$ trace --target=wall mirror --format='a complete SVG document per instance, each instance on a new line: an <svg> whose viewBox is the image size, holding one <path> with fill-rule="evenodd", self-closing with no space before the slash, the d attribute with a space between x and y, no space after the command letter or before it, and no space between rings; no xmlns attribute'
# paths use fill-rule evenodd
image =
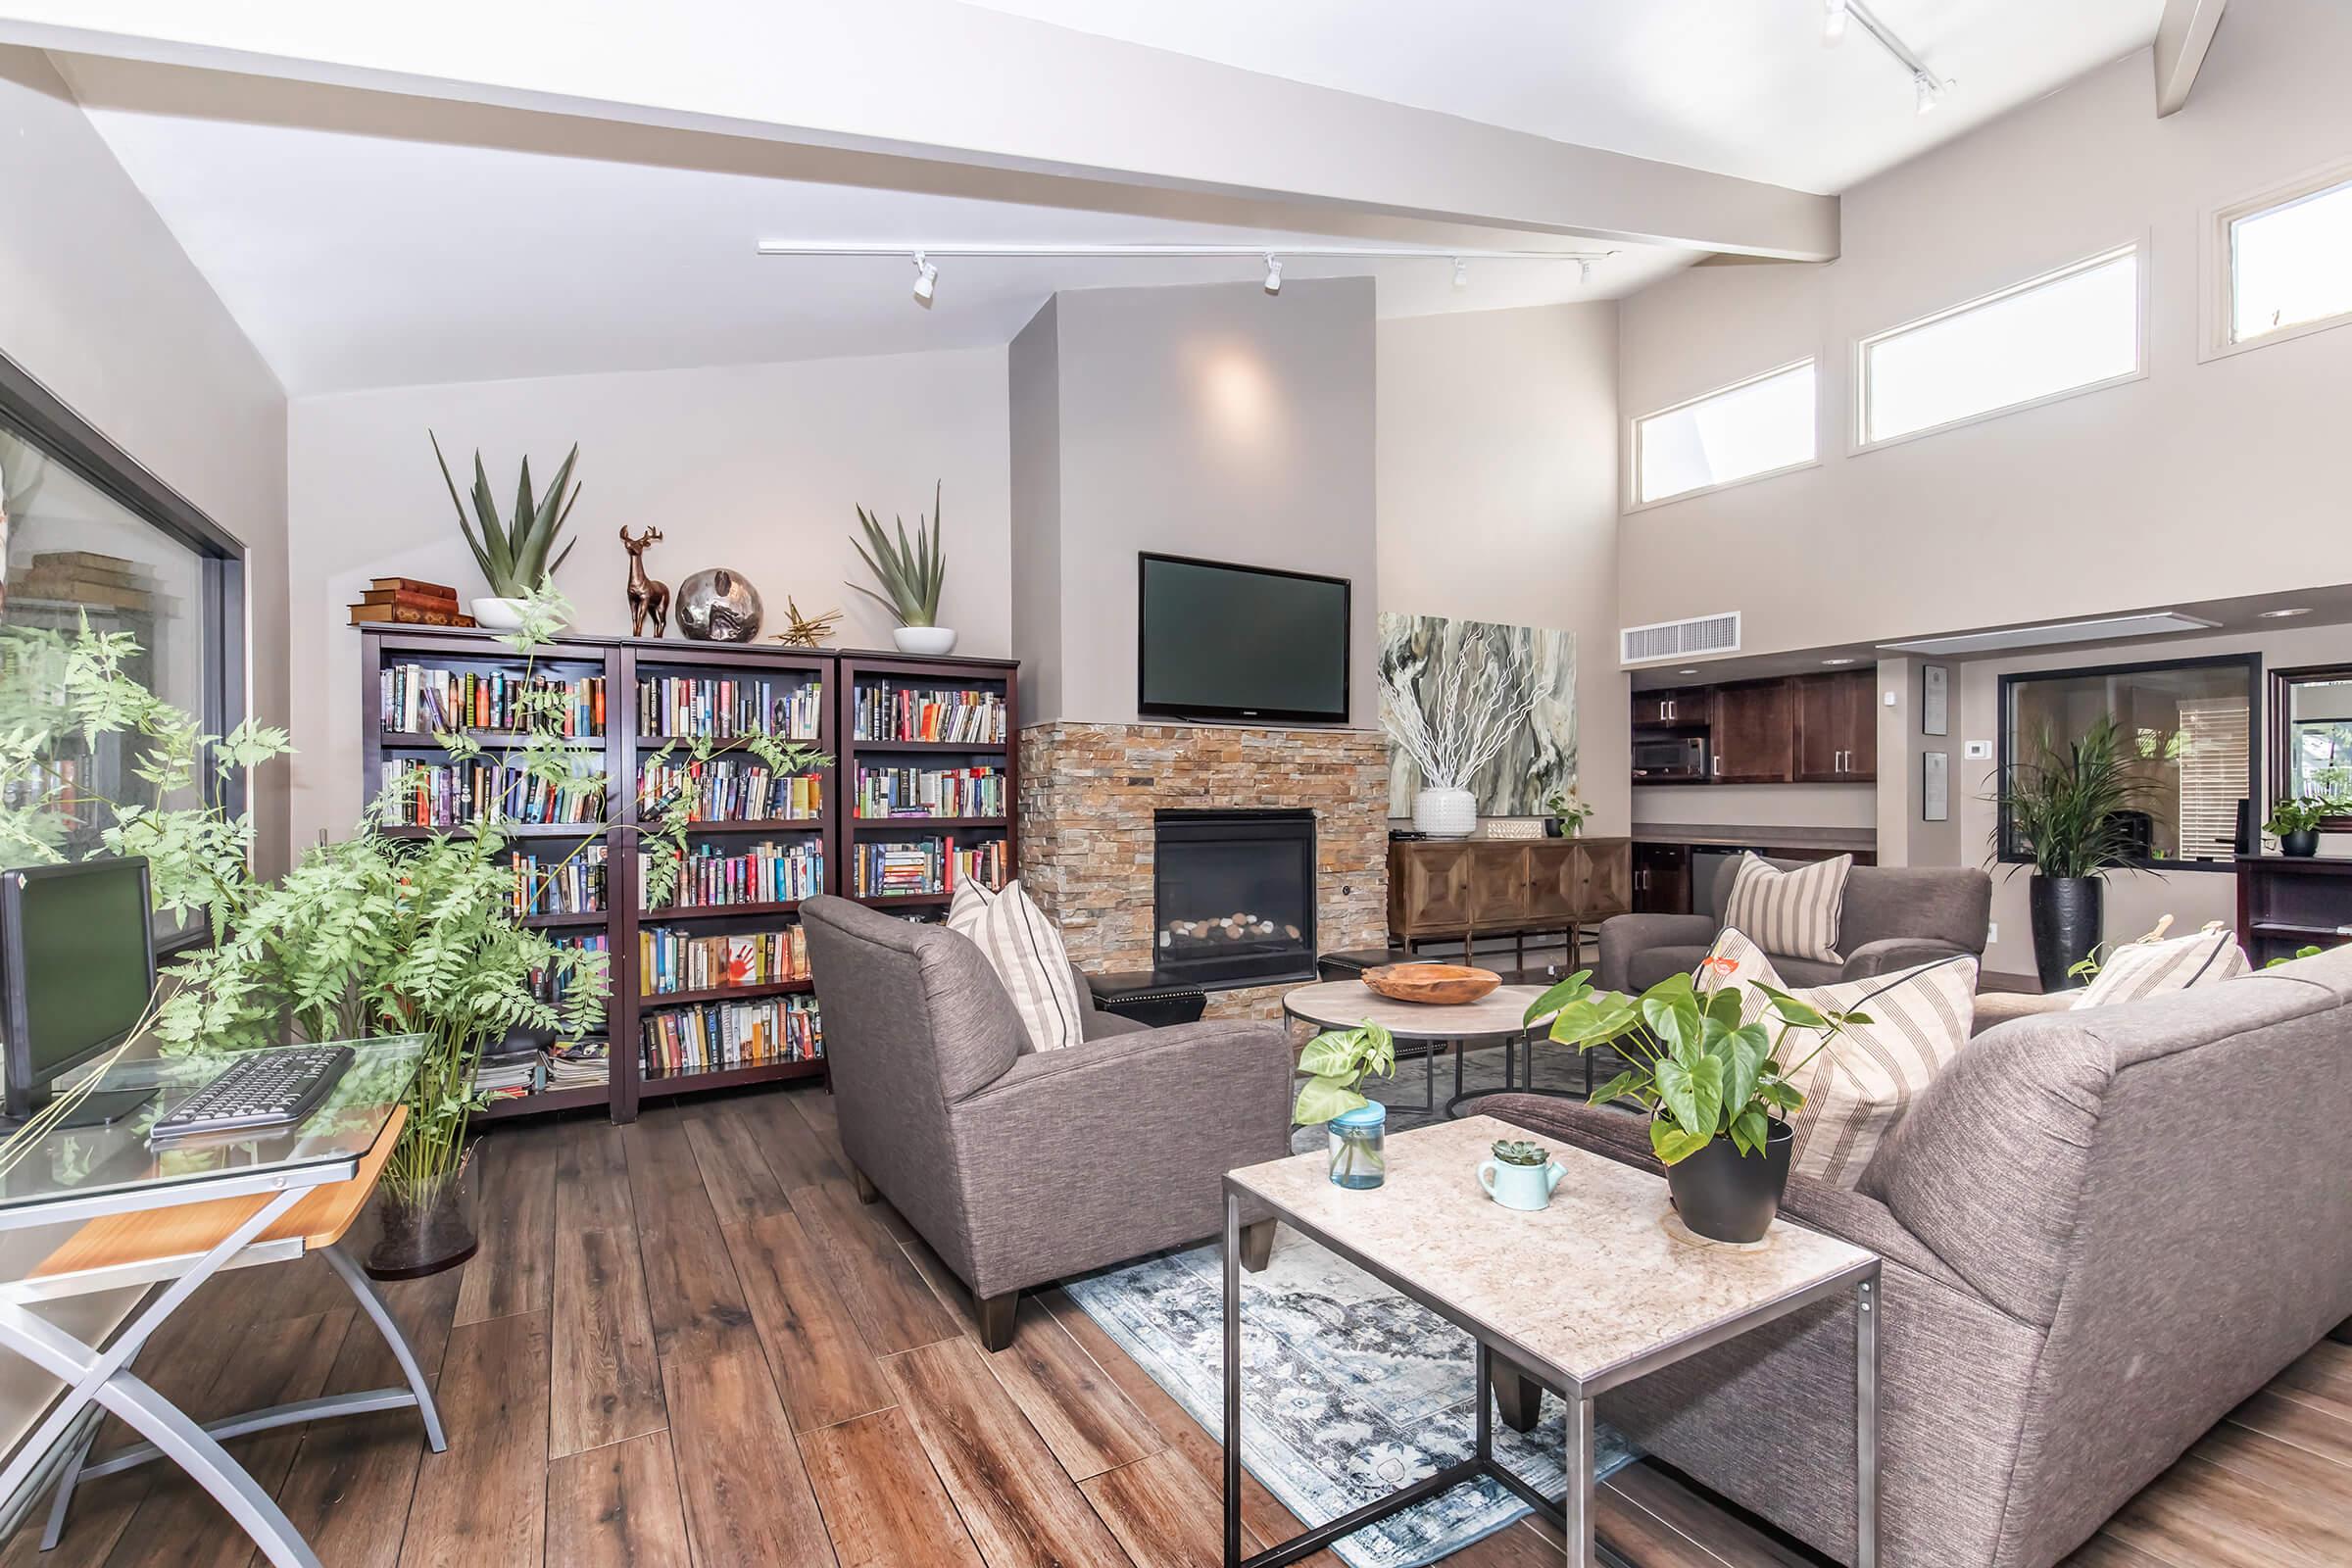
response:
<svg viewBox="0 0 2352 1568"><path fill-rule="evenodd" d="M2277 798L2311 796L2352 801L2352 664L2277 668L2272 671L2268 722L2271 773ZM2352 831L2352 810L2322 823L2325 831Z"/></svg>

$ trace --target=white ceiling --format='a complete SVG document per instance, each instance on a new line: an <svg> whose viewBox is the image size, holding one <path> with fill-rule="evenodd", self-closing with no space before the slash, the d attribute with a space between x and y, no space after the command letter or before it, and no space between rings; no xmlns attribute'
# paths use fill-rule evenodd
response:
<svg viewBox="0 0 2352 1568"><path fill-rule="evenodd" d="M760 259L757 242L987 243L1444 243L1512 249L1577 241L1389 220L1376 211L1261 206L1234 196L1028 174L87 55L53 56L98 130L294 396L388 386L1003 345L1057 289L1255 278L1250 260L944 259L934 306L916 307L904 259ZM1858 28L1837 52L1820 46L1818 0L1475 0L1443 8L1391 0L1001 0L996 10L1537 134L1796 187L1833 191L2150 39L2160 0L1880 0L1877 9L1957 85L1936 115L1915 120L1906 76ZM1584 286L1571 264L1477 262L1463 290L1442 262L1286 261L1286 278L1372 274L1385 317L1621 297L1696 259L1689 250L1621 244Z"/></svg>
<svg viewBox="0 0 2352 1568"><path fill-rule="evenodd" d="M1056 289L1255 279L1255 260L944 259L933 306L914 305L907 260L759 258L759 241L994 242L1389 243L1329 230L1315 233L838 182L861 171L885 178L897 171L771 146L84 56L54 58L108 145L294 396L402 385L1004 345ZM1455 290L1446 262L1286 261L1284 276L1374 275L1383 316L1597 300L1627 293L1695 259L1664 248L1618 247L1585 287L1574 265L1505 261L1474 263L1471 287ZM1472 234L1464 242L1525 250L1529 235ZM978 188L987 177L967 171L948 176Z"/></svg>
<svg viewBox="0 0 2352 1568"><path fill-rule="evenodd" d="M1571 142L1816 192L1834 193L2154 40L2163 0L1870 0L1869 8L1954 87L1935 112L1918 118L1908 74L1856 25L1838 49L1824 48L1820 0L982 0L989 8L1092 33Z"/></svg>

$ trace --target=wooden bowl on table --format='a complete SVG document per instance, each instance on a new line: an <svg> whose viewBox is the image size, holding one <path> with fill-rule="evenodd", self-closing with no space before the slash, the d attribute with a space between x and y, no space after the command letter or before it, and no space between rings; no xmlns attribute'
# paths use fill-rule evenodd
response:
<svg viewBox="0 0 2352 1568"><path fill-rule="evenodd" d="M1376 994L1392 1000L1440 1005L1467 1004L1484 998L1500 986L1500 976L1494 971L1461 965L1435 963L1400 963L1370 968L1361 973L1362 982Z"/></svg>

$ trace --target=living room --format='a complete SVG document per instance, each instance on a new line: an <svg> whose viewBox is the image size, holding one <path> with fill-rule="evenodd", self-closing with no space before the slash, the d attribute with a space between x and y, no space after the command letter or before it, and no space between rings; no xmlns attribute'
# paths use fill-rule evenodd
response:
<svg viewBox="0 0 2352 1568"><path fill-rule="evenodd" d="M2352 1561L2352 1283L2342 1007L2352 980L2352 569L2330 442L2352 344L2352 16L2323 0L1837 0L1538 7L982 5L409 8L398 26L302 6L0 0L0 1046L1 1561L1091 1563L2156 1566Z"/></svg>

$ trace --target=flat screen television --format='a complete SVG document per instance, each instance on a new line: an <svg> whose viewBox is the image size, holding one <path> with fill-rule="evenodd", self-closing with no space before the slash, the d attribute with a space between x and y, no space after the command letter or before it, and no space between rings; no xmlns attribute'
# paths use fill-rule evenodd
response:
<svg viewBox="0 0 2352 1568"><path fill-rule="evenodd" d="M1350 583L1342 578L1146 553L1140 556L1139 712L1147 715L1345 723L1349 716Z"/></svg>

